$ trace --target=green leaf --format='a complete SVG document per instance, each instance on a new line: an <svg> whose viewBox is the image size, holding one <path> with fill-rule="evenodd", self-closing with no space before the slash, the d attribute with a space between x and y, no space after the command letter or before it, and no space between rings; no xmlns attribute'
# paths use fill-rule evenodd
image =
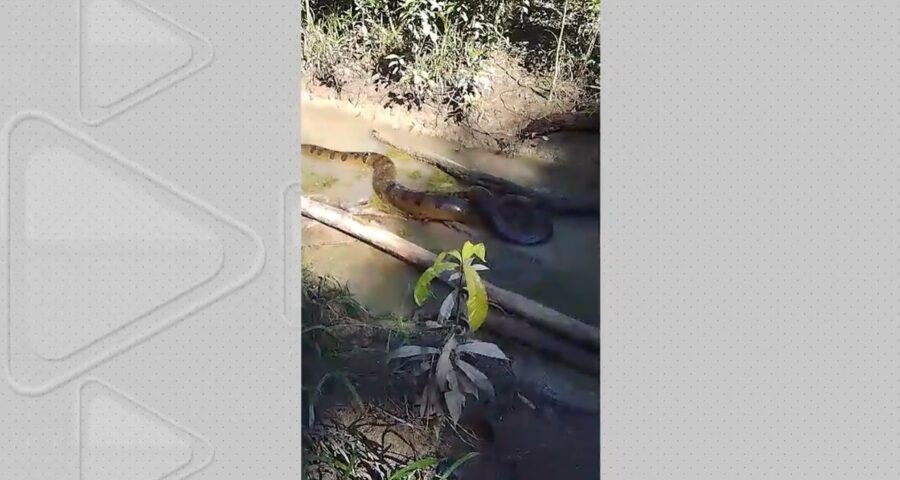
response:
<svg viewBox="0 0 900 480"><path fill-rule="evenodd" d="M465 455L459 459L454 462L448 469L440 474L439 477L440 480L448 480L455 471L473 458L479 455L479 452L470 452Z"/></svg>
<svg viewBox="0 0 900 480"><path fill-rule="evenodd" d="M486 260L486 251L484 243L479 243L474 245L473 252L474 255L483 262L487 261Z"/></svg>
<svg viewBox="0 0 900 480"><path fill-rule="evenodd" d="M441 253L437 255L433 263L433 266L444 262L444 260L447 256L450 253L446 252L441 252Z"/></svg>
<svg viewBox="0 0 900 480"><path fill-rule="evenodd" d="M467 261L471 258L473 254L475 249L475 245L471 243L468 239L464 244L461 251L463 261Z"/></svg>
<svg viewBox="0 0 900 480"><path fill-rule="evenodd" d="M433 280L445 271L456 268L456 264L449 262L439 262L445 254L441 254L435 261L435 264L424 271L417 281L414 292L414 298L418 306L421 306L430 295L430 286Z"/></svg>
<svg viewBox="0 0 900 480"><path fill-rule="evenodd" d="M409 478L412 473L425 470L437 464L438 460L432 457L427 457L409 464L392 474L387 480L405 480Z"/></svg>
<svg viewBox="0 0 900 480"><path fill-rule="evenodd" d="M488 306L486 290L479 275L470 265L463 264L463 273L465 278L466 288L468 294L466 303L468 321L471 331L475 332L479 329L485 320L488 312Z"/></svg>

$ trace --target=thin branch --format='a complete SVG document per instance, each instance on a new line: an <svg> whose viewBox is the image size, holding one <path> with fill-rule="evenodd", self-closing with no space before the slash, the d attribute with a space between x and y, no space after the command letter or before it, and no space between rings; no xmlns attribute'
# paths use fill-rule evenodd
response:
<svg viewBox="0 0 900 480"><path fill-rule="evenodd" d="M566 21L568 0L564 0L563 9L559 34L557 38L557 46L555 56L555 68L550 90L550 97L552 98L555 91L556 83L557 83L560 66L560 56L563 43L563 37L566 25Z"/></svg>

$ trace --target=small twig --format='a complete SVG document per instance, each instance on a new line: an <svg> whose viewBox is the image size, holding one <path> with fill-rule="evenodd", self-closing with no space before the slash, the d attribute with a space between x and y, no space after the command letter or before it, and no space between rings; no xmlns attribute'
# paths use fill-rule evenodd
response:
<svg viewBox="0 0 900 480"><path fill-rule="evenodd" d="M413 429L417 429L417 427L405 420L404 420L397 416L391 413L382 407L379 406L378 409L384 414L401 424Z"/></svg>
<svg viewBox="0 0 900 480"><path fill-rule="evenodd" d="M539 96L545 99L549 99L547 94L537 89L533 86L524 84L519 77L514 75L501 65L494 65L505 73L512 79L516 81L517 85L524 88L527 88Z"/></svg>
<svg viewBox="0 0 900 480"><path fill-rule="evenodd" d="M467 429L451 422L450 423L451 429L457 434L458 438L470 447L470 448L477 449L478 447L475 442L474 442L469 439L476 439L479 437ZM465 436L461 434L465 432Z"/></svg>
<svg viewBox="0 0 900 480"><path fill-rule="evenodd" d="M554 74L552 80L550 91L550 97L552 98L554 93L558 77L560 66L559 60L563 43L563 36L566 25L566 19L568 0L564 0L563 7L560 30L557 39L557 46L555 56L555 61Z"/></svg>

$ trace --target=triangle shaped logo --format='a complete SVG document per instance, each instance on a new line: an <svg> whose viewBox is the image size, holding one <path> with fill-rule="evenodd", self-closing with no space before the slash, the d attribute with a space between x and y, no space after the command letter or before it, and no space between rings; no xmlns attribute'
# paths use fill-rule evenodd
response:
<svg viewBox="0 0 900 480"><path fill-rule="evenodd" d="M117 480L126 478L136 480L155 480L184 478L202 469L212 461L213 449L208 441L107 385L96 380L90 380L82 385L79 391L78 427L79 431L79 466L80 480Z"/></svg>
<svg viewBox="0 0 900 480"><path fill-rule="evenodd" d="M211 63L214 49L208 40L135 0L80 0L79 59L80 110L83 122L93 125L100 124L194 74Z"/></svg>
<svg viewBox="0 0 900 480"><path fill-rule="evenodd" d="M144 341L251 281L261 270L266 255L260 238L251 230L54 119L36 112L18 116L7 132L6 199L6 253L9 260L7 333L9 338L7 368L11 383L21 394L44 394L117 354Z"/></svg>

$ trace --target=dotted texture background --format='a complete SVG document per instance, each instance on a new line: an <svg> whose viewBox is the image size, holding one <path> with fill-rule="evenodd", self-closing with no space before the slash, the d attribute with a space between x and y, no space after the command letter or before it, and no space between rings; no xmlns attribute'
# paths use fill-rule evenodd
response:
<svg viewBox="0 0 900 480"><path fill-rule="evenodd" d="M900 479L900 248L900 54L900 3L841 1L803 2L607 1L603 2L603 83L601 275L602 391L602 459L604 480L693 479Z"/></svg>
<svg viewBox="0 0 900 480"><path fill-rule="evenodd" d="M285 270L301 266L285 263L286 215L299 171L299 1L260 2L241 0L38 0L0 2L0 126L6 126L0 141L1 268L10 271L9 260L19 265L0 279L0 349L5 371L0 382L0 480L111 479L272 480L301 478L300 334L296 321L286 318ZM34 187L59 185L58 170L33 168L38 157L29 154L45 147L54 147L44 166L83 154L85 160L68 164L74 174L65 189ZM129 295L162 305L144 316L109 318L119 331L90 316L129 310ZM75 264L86 271L83 282L71 281L72 289L94 285L98 293L89 297L39 296L46 290L65 292L61 279L72 279ZM41 357L33 338L56 339L52 353L68 353L68 346L84 348L63 359ZM114 194L78 181L87 177L89 163L96 178L123 183ZM56 317L38 319L23 316L25 298ZM169 281L158 272L169 264L152 260L186 257L189 261L172 269ZM142 89L150 74L173 81L162 89ZM109 108L102 92L124 93L135 93ZM91 62L79 62L79 42L91 42ZM212 280L193 290L182 285L213 272ZM132 211L126 208L140 193L153 200ZM24 110L41 114L22 124L10 124ZM74 306L84 324L65 320L66 306ZM220 256L204 257L198 245L221 247ZM119 156L167 185L120 165ZM36 282L35 265L45 268L47 283ZM84 72L96 88L85 90L78 80ZM133 283L113 288L112 278ZM153 267L154 276L142 275L141 267ZM153 337L146 334L158 326L167 326ZM177 199L170 186L190 197ZM123 292L119 299L103 294L111 291ZM63 193L81 202L65 202ZM184 295L170 298L174 288Z"/></svg>

